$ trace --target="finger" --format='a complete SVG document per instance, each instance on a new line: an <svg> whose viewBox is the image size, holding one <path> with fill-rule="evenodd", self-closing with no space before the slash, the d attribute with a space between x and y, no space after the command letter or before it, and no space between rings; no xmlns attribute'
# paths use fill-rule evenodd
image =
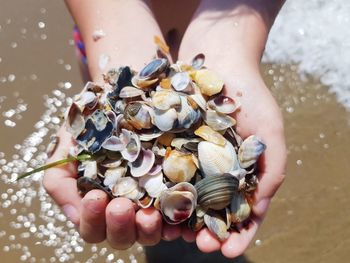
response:
<svg viewBox="0 0 350 263"><path fill-rule="evenodd" d="M240 233L236 232L232 232L227 240L225 240L221 247L221 251L224 256L228 258L234 258L244 253L245 249L246 250L254 236L261 222L254 219L253 219L248 227L245 229L240 230Z"/></svg>
<svg viewBox="0 0 350 263"><path fill-rule="evenodd" d="M161 240L162 226L162 218L158 210L154 208L148 208L146 209L140 209L136 214L136 219L135 219L137 231L138 241L141 245L150 246L157 244Z"/></svg>
<svg viewBox="0 0 350 263"><path fill-rule="evenodd" d="M76 164L72 162L63 165L48 169L45 173L43 180L43 185L48 193L58 205L62 207L63 210L66 215L74 224L79 225L79 214L81 202L81 196L79 195L76 183ZM62 127L58 133L59 138L59 142L57 147L54 153L48 162L51 162L66 158L69 150L72 145L72 138L70 134Z"/></svg>
<svg viewBox="0 0 350 263"><path fill-rule="evenodd" d="M165 223L163 224L162 233L162 239L166 241L172 241L180 237L181 235L181 227L177 225L170 225Z"/></svg>
<svg viewBox="0 0 350 263"><path fill-rule="evenodd" d="M259 168L261 172L259 175L259 181L258 186L255 192L255 201L253 207L254 214L255 214L259 217L263 217L267 209L271 199L274 195L284 180L285 176L286 155L286 151L283 130L279 129L274 131L264 131L259 134L263 139L266 145L266 149L262 157L259 161Z"/></svg>
<svg viewBox="0 0 350 263"><path fill-rule="evenodd" d="M125 250L133 245L136 239L135 218L135 212L133 204L129 199L125 198L115 198L108 204L106 209L107 239L109 243L113 248L121 250Z"/></svg>
<svg viewBox="0 0 350 263"><path fill-rule="evenodd" d="M213 252L220 249L221 244L210 232L206 227L198 232L196 239L196 243L199 249L200 250L205 253L208 253Z"/></svg>
<svg viewBox="0 0 350 263"><path fill-rule="evenodd" d="M195 241L196 239L197 233L193 231L188 228L187 224L186 224L182 226L182 238L187 242L191 243Z"/></svg>
<svg viewBox="0 0 350 263"><path fill-rule="evenodd" d="M82 200L82 205L79 230L80 235L86 242L91 243L97 243L101 242L105 239L106 235L106 231L105 210L107 206L109 199L106 193L100 190L91 190L86 194Z"/></svg>

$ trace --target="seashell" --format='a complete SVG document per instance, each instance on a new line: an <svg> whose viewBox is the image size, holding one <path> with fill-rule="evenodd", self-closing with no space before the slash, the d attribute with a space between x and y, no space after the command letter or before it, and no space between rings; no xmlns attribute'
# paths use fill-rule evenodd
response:
<svg viewBox="0 0 350 263"><path fill-rule="evenodd" d="M163 91L157 91L153 93L152 100L152 105L156 108L160 110L166 111L167 110L181 104L180 96L175 92L166 90L161 90Z"/></svg>
<svg viewBox="0 0 350 263"><path fill-rule="evenodd" d="M173 129L175 121L177 120L177 113L175 109L171 108L170 109L166 111L162 111L155 109L154 112L153 122L154 124L159 130L164 131L168 131L172 129Z"/></svg>
<svg viewBox="0 0 350 263"><path fill-rule="evenodd" d="M165 133L163 133L159 138L158 136L157 142L162 145L167 147L171 146L171 144L174 138L175 138L175 134L167 132Z"/></svg>
<svg viewBox="0 0 350 263"><path fill-rule="evenodd" d="M204 216L206 211L205 211L199 206L197 206L195 210L195 213L193 213L188 223L189 228L193 231L198 231L203 227L205 223L204 222Z"/></svg>
<svg viewBox="0 0 350 263"><path fill-rule="evenodd" d="M55 152L60 141L59 137L55 135L51 135L50 137L50 141L46 149L46 151L48 158L51 158L52 156Z"/></svg>
<svg viewBox="0 0 350 263"><path fill-rule="evenodd" d="M172 150L165 158L163 162L163 171L164 173L170 181L175 183L184 182L189 182L194 175L197 169L192 157L192 154L189 153L185 153L177 150Z"/></svg>
<svg viewBox="0 0 350 263"><path fill-rule="evenodd" d="M102 144L102 148L103 148L110 151L121 151L125 149L125 145L121 140L121 139L116 136L111 136Z"/></svg>
<svg viewBox="0 0 350 263"><path fill-rule="evenodd" d="M250 136L244 140L241 146L238 151L238 157L240 164L241 168L247 168L255 163L266 148L266 146L256 135L252 135Z"/></svg>
<svg viewBox="0 0 350 263"><path fill-rule="evenodd" d="M221 146L207 141L203 141L198 144L198 158L201 172L206 176L210 176L221 175L225 173L229 173L231 171L235 170L238 165L237 155L232 145L227 141L226 142L225 146Z"/></svg>
<svg viewBox="0 0 350 263"><path fill-rule="evenodd" d="M194 94L189 95L190 98L194 101L195 101L198 106L204 111L208 110L207 109L206 105L207 103L206 99L204 97L201 92L199 88L196 84L192 82L192 85L194 90Z"/></svg>
<svg viewBox="0 0 350 263"><path fill-rule="evenodd" d="M115 184L116 184L118 180L124 176L126 175L127 169L126 167L117 167L115 168L111 168L107 169L104 175L104 179L103 184L111 189L112 189Z"/></svg>
<svg viewBox="0 0 350 263"><path fill-rule="evenodd" d="M149 196L152 197L156 198L160 196L161 192L168 188L166 186L163 182L163 174L160 170L158 173L154 174L153 175L149 174L142 176L139 180L139 186L145 189Z"/></svg>
<svg viewBox="0 0 350 263"><path fill-rule="evenodd" d="M159 80L158 78L152 79L139 79L139 77L138 76L134 76L131 81L133 86L134 86L140 89L144 90L149 89L153 87L157 84Z"/></svg>
<svg viewBox="0 0 350 263"><path fill-rule="evenodd" d="M197 71L196 71L194 76L194 80L199 87L201 91L201 93L205 95L210 96L220 93L223 88L224 84L224 83L221 78L220 78L216 72L206 69L202 69Z"/></svg>
<svg viewBox="0 0 350 263"><path fill-rule="evenodd" d="M174 138L171 143L171 146L177 148L175 149L181 150L183 146L184 148L187 143L193 143L197 144L202 141L200 138L193 138L189 139L185 138L181 138L177 137L179 138Z"/></svg>
<svg viewBox="0 0 350 263"><path fill-rule="evenodd" d="M177 115L178 122L176 126L176 128L183 128L187 129L189 128L200 119L200 112L196 109L193 108L193 104L188 99L186 96L180 96L181 100L181 107Z"/></svg>
<svg viewBox="0 0 350 263"><path fill-rule="evenodd" d="M104 191L110 197L108 198L113 198L113 195L104 187L97 181L91 178L87 177L81 177L77 179L77 187L79 191L82 195L84 195L88 192L94 189L98 189Z"/></svg>
<svg viewBox="0 0 350 263"><path fill-rule="evenodd" d="M139 130L152 128L152 124L150 112L149 107L144 104L140 102L131 102L127 104L127 105L124 112L124 118L135 128Z"/></svg>
<svg viewBox="0 0 350 263"><path fill-rule="evenodd" d="M110 158L109 155L106 159L99 163L102 167L109 168L114 168L119 167L122 163L122 157L119 152L118 154L118 158Z"/></svg>
<svg viewBox="0 0 350 263"><path fill-rule="evenodd" d="M89 108L90 109L92 109L97 105L98 101L98 97L93 92L89 91L84 91L86 92L81 93L78 100L76 102L81 108L85 108L85 106Z"/></svg>
<svg viewBox="0 0 350 263"><path fill-rule="evenodd" d="M130 162L134 162L138 157L140 153L141 149L141 143L139 138L136 134L132 133L130 135L125 131L127 130L122 130L123 134L121 137L124 139L125 137L124 145L125 143L125 147L121 152L121 154L125 160L127 160Z"/></svg>
<svg viewBox="0 0 350 263"><path fill-rule="evenodd" d="M227 129L225 134L224 135L227 139L234 147L236 151L237 152L243 141L242 139L235 131L232 127L231 127Z"/></svg>
<svg viewBox="0 0 350 263"><path fill-rule="evenodd" d="M234 112L240 107L240 103L229 97L222 95L220 95L208 101L207 106L208 104L208 107L220 113L225 114L230 114Z"/></svg>
<svg viewBox="0 0 350 263"><path fill-rule="evenodd" d="M206 124L216 131L221 131L231 127L235 125L236 124L236 120L231 117L227 115L221 114L215 111L216 110L212 110L208 109L203 115L203 118Z"/></svg>
<svg viewBox="0 0 350 263"><path fill-rule="evenodd" d="M161 80L159 84L159 86L163 89L167 90L171 89L171 80L169 78L165 78Z"/></svg>
<svg viewBox="0 0 350 263"><path fill-rule="evenodd" d="M159 206L165 220L168 224L178 224L188 219L191 215L196 207L197 194L194 186L189 183L183 182L161 192L159 199Z"/></svg>
<svg viewBox="0 0 350 263"><path fill-rule="evenodd" d="M162 136L163 133L164 132L157 129L152 129L148 130L143 130L142 132L138 133L138 135L141 141L150 141L159 137Z"/></svg>
<svg viewBox="0 0 350 263"><path fill-rule="evenodd" d="M140 79L148 79L155 78L159 75L164 72L168 65L168 60L163 58L157 58L159 59L155 59L149 63L140 71L139 76Z"/></svg>
<svg viewBox="0 0 350 263"><path fill-rule="evenodd" d="M187 93L191 92L193 89L192 85L191 84L191 80L189 74L186 72L178 72L180 73L176 73L171 79L171 84L173 88L177 91Z"/></svg>
<svg viewBox="0 0 350 263"><path fill-rule="evenodd" d="M155 157L154 153L150 150L146 150L142 149L139 154L137 158L134 162L129 163L131 175L135 177L140 177L146 174L151 170L153 166L155 161Z"/></svg>
<svg viewBox="0 0 350 263"><path fill-rule="evenodd" d="M93 178L91 179L96 179L97 175L97 162L93 160L94 161L86 161L82 162L82 166L84 170L84 177Z"/></svg>
<svg viewBox="0 0 350 263"><path fill-rule="evenodd" d="M238 190L239 182L237 178L224 174L226 175L222 175L206 177L196 183L195 186L198 196L197 203L205 210L209 209L220 210L224 208L229 205L234 195Z"/></svg>
<svg viewBox="0 0 350 263"><path fill-rule="evenodd" d="M194 70L198 70L201 69L204 63L205 59L205 55L201 53L197 55L193 58L193 59L191 63L191 65Z"/></svg>
<svg viewBox="0 0 350 263"><path fill-rule="evenodd" d="M213 130L213 129L208 126L204 125L203 125L198 128L198 129L194 131L194 134L202 138L207 141L214 143L218 145L224 146L225 145L227 140L218 132Z"/></svg>
<svg viewBox="0 0 350 263"><path fill-rule="evenodd" d="M131 177L121 177L113 187L112 190L112 194L117 197L125 197L130 199L134 201L138 200L143 197L144 193L144 192L138 185L138 184L137 180Z"/></svg>
<svg viewBox="0 0 350 263"><path fill-rule="evenodd" d="M144 94L144 91L141 90L132 86L126 86L122 89L121 90L119 96L121 98L132 98L136 97L141 96Z"/></svg>
<svg viewBox="0 0 350 263"><path fill-rule="evenodd" d="M149 196L150 195L145 194L145 195L136 201L137 205L142 208L144 209L147 208L151 207L152 204L154 200L155 199Z"/></svg>
<svg viewBox="0 0 350 263"><path fill-rule="evenodd" d="M95 153L101 149L102 145L112 134L114 129L114 125L112 123L107 117L104 112L100 110L96 110L86 121L84 130L82 131L76 139L76 141L88 151L92 153Z"/></svg>
<svg viewBox="0 0 350 263"><path fill-rule="evenodd" d="M84 130L85 124L84 116L83 116L81 111L79 107L76 103L73 102L71 106L69 108L66 115L66 128L69 133L71 133L74 138L77 138L80 133Z"/></svg>
<svg viewBox="0 0 350 263"><path fill-rule="evenodd" d="M210 232L212 232L220 241L224 241L229 237L229 233L227 230L227 224L223 218L217 213L210 211L204 215L204 221Z"/></svg>
<svg viewBox="0 0 350 263"><path fill-rule="evenodd" d="M233 197L230 206L231 215L231 219L232 223L240 223L247 219L250 215L251 211L251 208L246 198L242 192L237 192Z"/></svg>

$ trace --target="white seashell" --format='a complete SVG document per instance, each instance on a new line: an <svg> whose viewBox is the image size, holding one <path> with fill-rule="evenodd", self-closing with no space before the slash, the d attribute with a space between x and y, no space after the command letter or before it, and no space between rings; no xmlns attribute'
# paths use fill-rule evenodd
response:
<svg viewBox="0 0 350 263"><path fill-rule="evenodd" d="M94 179L97 177L97 171L98 173L97 166L97 162L93 160L94 161L84 161L82 164L82 165L84 168L84 177L86 177Z"/></svg>
<svg viewBox="0 0 350 263"><path fill-rule="evenodd" d="M154 153L150 150L146 150L142 149L139 154L137 158L134 162L129 163L131 175L135 177L140 177L146 174L151 170L153 166L155 161L155 157Z"/></svg>
<svg viewBox="0 0 350 263"><path fill-rule="evenodd" d="M190 98L194 100L199 107L204 111L208 110L206 106L207 102L206 100L200 91L199 87L194 83L192 83L192 85L194 88L194 94L189 95Z"/></svg>
<svg viewBox="0 0 350 263"><path fill-rule="evenodd" d="M247 168L252 165L258 160L259 156L263 153L266 148L266 146L256 135L252 135L250 136L244 140L241 146L238 151L238 157L240 164L241 168Z"/></svg>
<svg viewBox="0 0 350 263"><path fill-rule="evenodd" d="M154 118L153 118L155 126L162 131L168 131L172 129L176 120L177 120L177 113L175 109L174 108L170 108L170 109L166 111L154 110Z"/></svg>
<svg viewBox="0 0 350 263"><path fill-rule="evenodd" d="M121 140L121 139L116 136L112 136L106 140L102 145L102 149L103 148L110 151L120 151L124 150L126 146Z"/></svg>
<svg viewBox="0 0 350 263"><path fill-rule="evenodd" d="M119 97L122 98L131 98L140 96L144 94L144 91L141 90L132 86L124 86L126 87L122 88L119 94Z"/></svg>
<svg viewBox="0 0 350 263"><path fill-rule="evenodd" d="M234 112L241 106L239 102L238 101L226 96L222 95L220 95L208 101L207 105L210 108L217 111L218 112L224 114L230 114Z"/></svg>
<svg viewBox="0 0 350 263"><path fill-rule="evenodd" d="M236 124L236 120L231 117L227 115L221 114L213 110L208 109L203 115L203 120L204 118L205 123L213 129L217 131L221 131L231 127L235 125Z"/></svg>
<svg viewBox="0 0 350 263"><path fill-rule="evenodd" d="M121 177L113 187L112 190L112 194L117 197L125 197L135 201L136 200L140 199L144 194L142 190L138 185L138 184L137 180L131 177Z"/></svg>
<svg viewBox="0 0 350 263"><path fill-rule="evenodd" d="M125 147L121 152L122 155L124 159L128 160L129 162L133 162L136 160L140 153L141 149L141 143L139 138L136 134L132 133L129 138L128 136L130 135L126 132L124 131L127 131L123 129L123 131L122 131L124 135L125 141L124 140Z"/></svg>
<svg viewBox="0 0 350 263"><path fill-rule="evenodd" d="M161 192L159 199L160 205L160 209L166 222L169 224L178 224L186 220L190 217L197 205L196 201L197 199L197 194L195 189L193 185L189 183L183 182Z"/></svg>
<svg viewBox="0 0 350 263"><path fill-rule="evenodd" d="M172 150L165 158L163 162L163 171L164 173L170 181L177 183L182 182L189 182L194 175L197 169L197 168L193 160L192 155L191 153L184 153L177 150Z"/></svg>
<svg viewBox="0 0 350 263"><path fill-rule="evenodd" d="M115 167L117 168L113 168L107 169L104 175L104 182L103 180L104 185L109 187L111 190L115 184L116 184L118 180L124 176L126 175L127 169L126 167Z"/></svg>
<svg viewBox="0 0 350 263"><path fill-rule="evenodd" d="M175 107L181 103L180 98L180 96L175 92L173 91L164 90L160 91L157 91L153 93L152 100L152 105L157 109L165 111L171 108Z"/></svg>
<svg viewBox="0 0 350 263"><path fill-rule="evenodd" d="M77 138L80 133L84 130L85 126L85 121L81 111L79 107L74 101L67 111L65 119L66 119L66 127L68 132L71 133L74 138Z"/></svg>
<svg viewBox="0 0 350 263"><path fill-rule="evenodd" d="M186 72L178 72L180 73L176 73L171 79L171 84L173 88L177 91L187 93L192 91L193 89L192 85L191 84L191 80L188 73Z"/></svg>
<svg viewBox="0 0 350 263"><path fill-rule="evenodd" d="M232 145L227 141L226 142L225 146L221 146L207 141L201 141L198 146L198 157L200 168L202 172L205 176L221 175L225 173L228 173L233 170L238 166L238 162L237 155Z"/></svg>
<svg viewBox="0 0 350 263"><path fill-rule="evenodd" d="M212 213L208 214L205 214L204 217L204 221L206 225L210 231L211 232L216 235L217 238L221 241L222 241L226 240L229 236L229 234L227 230L227 224L223 218L216 213Z"/></svg>
<svg viewBox="0 0 350 263"><path fill-rule="evenodd" d="M158 198L162 191L163 191L168 188L166 186L163 182L163 174L160 170L157 174L152 175L148 174L144 176L142 176L139 180L139 186L144 188L150 197Z"/></svg>

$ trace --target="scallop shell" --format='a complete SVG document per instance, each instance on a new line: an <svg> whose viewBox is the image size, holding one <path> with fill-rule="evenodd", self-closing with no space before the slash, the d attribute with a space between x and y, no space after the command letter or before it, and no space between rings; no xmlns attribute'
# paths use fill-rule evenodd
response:
<svg viewBox="0 0 350 263"><path fill-rule="evenodd" d="M202 94L209 96L211 96L220 93L223 88L224 84L224 83L217 73L213 71L206 69L197 70L194 76L194 81L196 82L200 89Z"/></svg>
<svg viewBox="0 0 350 263"><path fill-rule="evenodd" d="M240 164L241 168L247 168L252 165L258 160L259 156L263 153L266 148L266 146L256 135L252 135L250 136L244 140L241 146L238 151L238 157Z"/></svg>
<svg viewBox="0 0 350 263"><path fill-rule="evenodd" d="M235 170L238 165L237 155L232 145L227 141L226 142L225 146L221 146L207 141L201 141L198 146L198 157L200 169L205 176L210 176L221 175L225 173L229 173L230 171Z"/></svg>
<svg viewBox="0 0 350 263"><path fill-rule="evenodd" d="M183 182L163 191L162 192L159 198L160 208L161 211L165 220L169 224L178 224L188 219L191 215L196 207L197 194L194 186L189 183Z"/></svg>
<svg viewBox="0 0 350 263"><path fill-rule="evenodd" d="M180 151L176 150L172 150L165 158L163 162L163 171L169 180L175 183L184 182L189 182L193 176L194 176L197 169L192 157L192 154L184 153Z"/></svg>

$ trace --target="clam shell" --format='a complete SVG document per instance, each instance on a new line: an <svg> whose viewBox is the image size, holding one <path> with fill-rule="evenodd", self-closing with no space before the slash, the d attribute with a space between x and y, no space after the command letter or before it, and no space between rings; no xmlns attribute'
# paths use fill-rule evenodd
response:
<svg viewBox="0 0 350 263"><path fill-rule="evenodd" d="M125 138L124 145L125 143L125 147L121 152L122 157L127 160L130 162L135 162L138 157L140 153L141 149L141 143L139 138L136 134L132 133L129 138L126 134L125 130L123 130L123 134L125 134L123 137Z"/></svg>
<svg viewBox="0 0 350 263"><path fill-rule="evenodd" d="M97 162L93 160L91 161L84 161L82 164L82 165L84 168L84 177L93 178L91 179L96 179L97 175Z"/></svg>
<svg viewBox="0 0 350 263"><path fill-rule="evenodd" d="M200 89L202 94L209 96L211 96L220 93L223 88L224 84L224 83L217 73L213 71L206 69L197 70L194 76L194 81L196 82Z"/></svg>
<svg viewBox="0 0 350 263"><path fill-rule="evenodd" d="M141 102L131 102L127 104L127 105L124 112L124 118L135 128L139 130L144 129L148 129L152 128L152 124L150 112L150 108Z"/></svg>
<svg viewBox="0 0 350 263"><path fill-rule="evenodd" d="M187 143L193 143L197 144L202 141L200 138L193 138L189 139L185 138L181 138L177 137L178 138L174 138L171 142L171 146L177 148L175 149L181 150L183 146L184 148Z"/></svg>
<svg viewBox="0 0 350 263"><path fill-rule="evenodd" d="M172 129L173 129L175 121L177 120L177 113L175 109L171 108L170 109L166 111L162 111L155 109L154 111L154 115L153 120L154 124L159 130L164 131L169 131Z"/></svg>
<svg viewBox="0 0 350 263"><path fill-rule="evenodd" d="M178 113L177 117L178 121L176 127L177 128L183 128L187 129L189 128L200 119L200 111L194 108L192 103L188 100L187 96L180 96L181 100L181 108Z"/></svg>
<svg viewBox="0 0 350 263"><path fill-rule="evenodd" d="M154 153L150 150L148 150L142 149L139 154L137 158L134 162L128 164L130 167L130 171L132 176L136 177L140 177L146 174L151 170L153 166L155 161L155 157Z"/></svg>
<svg viewBox="0 0 350 263"><path fill-rule="evenodd" d="M157 77L157 76L163 72L164 72L168 65L168 60L164 58L159 58L155 59L149 63L140 71L139 76L140 79L149 79Z"/></svg>
<svg viewBox="0 0 350 263"><path fill-rule="evenodd" d="M251 211L251 208L248 202L243 193L239 192L237 192L233 197L230 206L231 215L231 219L232 223L240 223L247 219L250 215Z"/></svg>
<svg viewBox="0 0 350 263"><path fill-rule="evenodd" d="M237 101L229 97L222 95L220 95L208 101L208 104L207 102L208 107L220 113L225 114L230 114L234 112L240 107L240 103Z"/></svg>
<svg viewBox="0 0 350 263"><path fill-rule="evenodd" d="M116 184L118 180L124 176L126 175L127 169L126 167L117 167L115 168L111 168L107 169L104 175L104 179L103 184L111 189L112 189L115 184Z"/></svg>
<svg viewBox="0 0 350 263"><path fill-rule="evenodd" d="M94 189L98 189L104 191L110 198L114 198L113 197L109 191L98 182L95 180L91 178L87 177L81 177L77 179L77 187L81 194L84 195L88 192Z"/></svg>
<svg viewBox="0 0 350 263"><path fill-rule="evenodd" d="M122 89L121 90L119 96L121 98L131 98L141 96L144 94L144 91L141 90L132 86L127 86Z"/></svg>
<svg viewBox="0 0 350 263"><path fill-rule="evenodd" d="M202 138L207 141L214 143L218 145L224 146L226 144L226 140L219 132L215 131L211 128L209 126L203 125L198 128L198 129L194 131L195 135L196 135Z"/></svg>
<svg viewBox="0 0 350 263"><path fill-rule="evenodd" d="M203 227L205 223L204 222L204 216L206 211L205 211L199 206L197 206L195 210L195 213L193 213L188 223L189 228L193 231L198 231Z"/></svg>
<svg viewBox="0 0 350 263"><path fill-rule="evenodd" d="M168 224L178 224L186 220L190 217L194 210L197 204L196 202L197 198L197 194L194 186L189 183L183 182L161 192L159 199L159 206L165 220Z"/></svg>
<svg viewBox="0 0 350 263"><path fill-rule="evenodd" d="M158 78L152 79L140 79L139 76L134 76L131 81L133 86L134 86L140 89L145 90L149 89L153 87L157 84L159 80Z"/></svg>
<svg viewBox="0 0 350 263"><path fill-rule="evenodd" d="M198 157L200 169L205 176L210 176L221 175L225 173L229 173L230 171L235 170L238 165L237 155L232 145L227 141L226 142L225 146L221 146L207 141L201 141L198 146Z"/></svg>
<svg viewBox="0 0 350 263"><path fill-rule="evenodd" d="M234 195L238 190L239 180L229 175L222 175L218 176L214 176L206 177L201 180L194 185L197 191L198 197L197 201L200 206L205 210L209 209L220 210L224 208L229 205Z"/></svg>
<svg viewBox="0 0 350 263"><path fill-rule="evenodd" d="M110 151L121 151L125 149L125 145L118 136L112 136L106 140L102 145L102 149L103 148Z"/></svg>
<svg viewBox="0 0 350 263"><path fill-rule="evenodd" d="M241 146L238 151L238 157L240 164L241 168L247 168L255 163L266 148L266 146L256 135L252 135L250 136L244 140Z"/></svg>
<svg viewBox="0 0 350 263"><path fill-rule="evenodd" d="M213 110L208 109L203 115L203 120L204 118L205 123L213 129L217 131L221 131L231 127L235 125L236 124L236 120L231 117L227 115L221 114Z"/></svg>
<svg viewBox="0 0 350 263"><path fill-rule="evenodd" d="M208 212L208 213L204 215L204 221L210 232L212 232L220 241L224 241L229 237L229 233L227 230L227 224L223 218L217 213L212 212Z"/></svg>
<svg viewBox="0 0 350 263"><path fill-rule="evenodd" d="M163 182L163 174L160 170L157 174L152 175L148 174L144 176L142 176L139 180L139 186L144 188L150 197L152 197L156 198L160 196L161 192L168 188L166 186Z"/></svg>
<svg viewBox="0 0 350 263"><path fill-rule="evenodd" d="M205 61L205 55L201 53L197 55L193 58L193 59L191 63L192 68L196 70L197 70L201 69Z"/></svg>
<svg viewBox="0 0 350 263"><path fill-rule="evenodd" d="M149 196L150 195L145 194L144 196L137 200L137 205L142 208L144 209L147 208L151 207L152 204L154 200L155 199Z"/></svg>
<svg viewBox="0 0 350 263"><path fill-rule="evenodd" d="M184 182L189 182L193 176L194 176L197 169L192 157L192 154L186 153L181 152L177 150L172 150L165 158L163 162L163 171L164 173L170 181L175 183Z"/></svg>
<svg viewBox="0 0 350 263"><path fill-rule="evenodd" d="M157 109L165 111L181 104L180 96L175 92L166 90L160 90L162 91L157 91L153 93L152 100L152 105Z"/></svg>
<svg viewBox="0 0 350 263"><path fill-rule="evenodd" d="M69 108L66 115L66 128L69 133L71 133L74 138L77 138L79 134L83 131L85 126L85 122L84 117L79 107L76 103L73 102L71 106Z"/></svg>
<svg viewBox="0 0 350 263"><path fill-rule="evenodd" d="M131 177L121 177L113 187L112 190L112 194L117 197L125 197L135 201L139 199L144 195L144 191L138 186L138 184L137 180Z"/></svg>
<svg viewBox="0 0 350 263"><path fill-rule="evenodd" d="M192 85L191 84L191 80L189 74L186 72L178 72L180 73L176 73L171 79L171 84L173 88L177 91L187 93L192 91L193 89Z"/></svg>

